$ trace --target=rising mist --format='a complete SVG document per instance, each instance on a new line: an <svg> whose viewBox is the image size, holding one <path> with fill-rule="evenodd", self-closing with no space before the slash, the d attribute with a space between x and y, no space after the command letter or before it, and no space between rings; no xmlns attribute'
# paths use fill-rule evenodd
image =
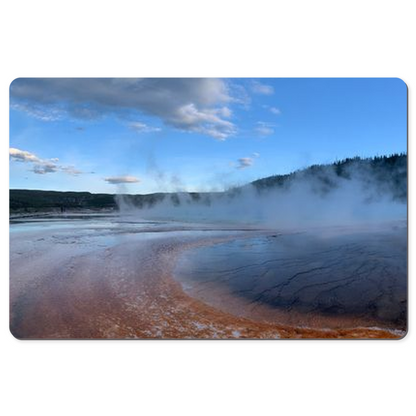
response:
<svg viewBox="0 0 416 416"><path fill-rule="evenodd" d="M249 184L222 192L192 193L185 192L167 193L159 193L147 195L128 195L121 193L115 197L121 214L137 216L146 219L170 220L198 222L244 223L267 227L285 228L330 225L346 225L401 220L407 220L407 155L393 155L389 156L364 159L358 158L348 159L328 165L317 165L285 175L273 176L255 181Z"/></svg>

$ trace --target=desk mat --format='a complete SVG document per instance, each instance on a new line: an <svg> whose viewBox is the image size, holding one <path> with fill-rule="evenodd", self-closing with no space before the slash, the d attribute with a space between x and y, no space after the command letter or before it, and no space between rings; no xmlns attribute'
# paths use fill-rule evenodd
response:
<svg viewBox="0 0 416 416"><path fill-rule="evenodd" d="M407 86L398 78L111 78L18 78L10 85L10 331L17 339L403 339L407 330Z"/></svg>

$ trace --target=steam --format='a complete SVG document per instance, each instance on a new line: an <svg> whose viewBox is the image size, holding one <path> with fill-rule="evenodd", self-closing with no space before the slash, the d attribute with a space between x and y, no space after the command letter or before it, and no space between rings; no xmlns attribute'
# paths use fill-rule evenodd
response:
<svg viewBox="0 0 416 416"><path fill-rule="evenodd" d="M185 192L131 196L119 194L117 202L121 213L133 215L146 219L158 219L197 222L212 222L249 224L267 227L286 228L328 225L344 225L397 220L405 220L407 215L407 179L406 156L398 156L401 160L393 168L389 165L375 165L369 160L353 160L345 165L339 164L312 167L285 177L268 178L224 192L191 193Z"/></svg>
<svg viewBox="0 0 416 416"><path fill-rule="evenodd" d="M185 188L180 177L176 174L169 174L163 171L159 166L152 152L147 156L146 166L146 170L147 176L153 180L157 184L158 188L164 191L168 190L176 192L183 192Z"/></svg>

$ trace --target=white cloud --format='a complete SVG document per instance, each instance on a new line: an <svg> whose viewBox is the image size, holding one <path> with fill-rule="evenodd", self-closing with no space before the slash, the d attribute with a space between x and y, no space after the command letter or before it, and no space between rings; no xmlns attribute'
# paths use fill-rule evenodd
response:
<svg viewBox="0 0 416 416"><path fill-rule="evenodd" d="M237 164L233 163L229 164L237 169L244 169L250 167L254 164L254 159L260 157L260 154L254 151L251 157L244 157L240 158L237 160Z"/></svg>
<svg viewBox="0 0 416 416"><path fill-rule="evenodd" d="M46 161L42 161L39 163L34 165L32 171L37 174L44 174L57 172L60 169L55 163Z"/></svg>
<svg viewBox="0 0 416 416"><path fill-rule="evenodd" d="M272 95L274 94L274 90L273 86L261 83L262 82L256 81L252 81L251 86L251 91L256 94L265 95Z"/></svg>
<svg viewBox="0 0 416 416"><path fill-rule="evenodd" d="M139 133L146 133L157 132L161 131L161 128L157 127L150 126L145 124L146 123L138 122L132 122L128 124L130 128L134 130Z"/></svg>
<svg viewBox="0 0 416 416"><path fill-rule="evenodd" d="M12 159L17 161L28 162L40 162L40 159L35 155L27 151L25 151L15 148L9 148L9 154L11 158Z"/></svg>
<svg viewBox="0 0 416 416"><path fill-rule="evenodd" d="M236 130L234 125L230 122L221 118L224 113L224 108L220 109L208 109L201 111L193 104L189 104L177 109L177 110L173 120L176 126L177 127L185 131L189 131L208 135L219 140L224 140L229 136L235 133Z"/></svg>
<svg viewBox="0 0 416 416"><path fill-rule="evenodd" d="M218 115L219 113L222 117L229 118L232 116L232 110L229 108L225 106L219 109L218 110Z"/></svg>
<svg viewBox="0 0 416 416"><path fill-rule="evenodd" d="M256 126L255 131L258 135L262 136L266 136L270 135L274 133L273 124L269 123L261 122L257 122L257 128Z"/></svg>
<svg viewBox="0 0 416 416"><path fill-rule="evenodd" d="M276 115L281 115L281 110L278 108L274 107L270 107L269 109L271 113L275 114Z"/></svg>
<svg viewBox="0 0 416 416"><path fill-rule="evenodd" d="M236 132L236 127L231 121L227 120L233 114L226 104L240 102L240 99L231 97L229 84L223 80L211 78L192 78L140 79L64 78L25 79L21 78L14 81L11 86L11 101L14 108L24 111L34 116L33 107L38 112L60 115L62 111L75 118L94 118L107 114L127 116L132 120L140 114L157 117L166 124L182 130L204 134L220 140L225 139ZM51 116L43 116L45 121L52 120Z"/></svg>
<svg viewBox="0 0 416 416"><path fill-rule="evenodd" d="M134 183L138 183L141 180L133 176L115 176L113 177L108 177L104 178L105 181L111 184Z"/></svg>
<svg viewBox="0 0 416 416"><path fill-rule="evenodd" d="M59 158L43 159L40 158L34 154L27 151L22 150L15 148L9 148L9 154L11 159L15 161L28 163L33 164L31 171L37 174L43 174L59 172L60 171L72 175L77 175L83 173L82 171L76 169L73 166L57 165Z"/></svg>
<svg viewBox="0 0 416 416"><path fill-rule="evenodd" d="M25 112L31 116L42 121L49 122L59 120L63 118L64 112L57 108L46 108L43 106L38 106L32 103L32 105L27 103L11 103L11 109Z"/></svg>
<svg viewBox="0 0 416 416"><path fill-rule="evenodd" d="M74 166L64 166L60 168L62 169L61 170L66 173L70 175L77 176L75 175L83 174L84 172L75 168ZM90 171L89 173L91 173Z"/></svg>

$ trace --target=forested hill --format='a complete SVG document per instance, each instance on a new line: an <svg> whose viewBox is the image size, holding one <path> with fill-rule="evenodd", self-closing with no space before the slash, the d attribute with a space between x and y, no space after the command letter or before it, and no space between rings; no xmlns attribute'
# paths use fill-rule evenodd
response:
<svg viewBox="0 0 416 416"><path fill-rule="evenodd" d="M305 182L314 183L318 191L323 193L328 192L338 186L342 180L355 180L360 181L377 191L381 193L390 194L395 199L403 201L407 199L407 154L395 154L393 155L362 159L358 157L345 159L331 164L317 165L313 165L305 169L296 171L286 175L276 175L257 180L251 183L260 191L276 187L283 188L289 188L296 183Z"/></svg>
<svg viewBox="0 0 416 416"><path fill-rule="evenodd" d="M116 207L114 195L110 194L94 194L87 192L66 192L54 191L32 190L10 190L10 212L17 212L21 211L25 212L38 211L85 209L113 209Z"/></svg>
<svg viewBox="0 0 416 416"><path fill-rule="evenodd" d="M285 175L276 175L257 180L250 184L221 193L184 193L188 196L187 203L199 202L209 205L214 198L234 197L240 194L248 187L253 186L260 194L273 189L288 189L297 184L306 184L319 194L325 194L337 188L341 182L358 181L379 194L385 194L393 199L405 202L407 198L407 155L403 154L394 155L362 159L358 157L343 160L332 164L316 165ZM26 213L46 211L91 210L117 210L116 194L95 194L87 192L70 192L27 190L10 190L10 213ZM155 193L144 195L131 195L125 196L129 203L138 208L154 205L169 198L171 203L176 206L180 204L182 193Z"/></svg>

